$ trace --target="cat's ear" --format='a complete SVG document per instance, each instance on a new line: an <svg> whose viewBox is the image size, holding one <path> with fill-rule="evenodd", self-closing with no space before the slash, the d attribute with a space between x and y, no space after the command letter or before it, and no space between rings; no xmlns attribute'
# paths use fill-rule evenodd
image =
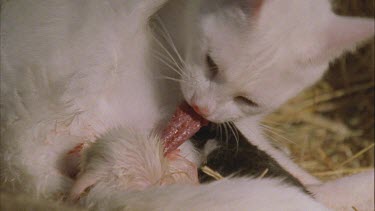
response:
<svg viewBox="0 0 375 211"><path fill-rule="evenodd" d="M324 43L322 51L325 52L330 52L331 56L335 57L340 55L343 51L347 51L354 50L357 45L361 42L374 36L374 30L375 28L374 23L374 19L363 18L353 17L345 17L333 15L327 23L321 36L323 36L323 43Z"/></svg>

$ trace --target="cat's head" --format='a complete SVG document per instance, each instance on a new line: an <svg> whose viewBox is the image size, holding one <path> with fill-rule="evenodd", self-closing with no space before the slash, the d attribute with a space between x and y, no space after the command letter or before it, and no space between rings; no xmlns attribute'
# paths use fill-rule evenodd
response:
<svg viewBox="0 0 375 211"><path fill-rule="evenodd" d="M264 114L273 110L308 86L320 79L331 60L340 55L343 51L353 49L359 41L374 36L374 21L370 19L337 16L332 12L329 0L206 0L201 3L199 14L193 22L198 26L193 33L187 35L183 41L186 45L183 51L184 62L181 86L184 97L188 103L207 119L214 122L222 122L236 119L246 116Z"/></svg>

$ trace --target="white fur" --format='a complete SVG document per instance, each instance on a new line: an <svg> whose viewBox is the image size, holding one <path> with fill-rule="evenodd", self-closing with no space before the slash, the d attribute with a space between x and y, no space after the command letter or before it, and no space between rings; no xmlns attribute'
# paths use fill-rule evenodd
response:
<svg viewBox="0 0 375 211"><path fill-rule="evenodd" d="M144 1L98 0L49 0L14 0L1 2L1 134L1 188L18 192L25 192L38 196L55 198L56 194L66 193L73 181L61 172L61 160L67 152L79 143L92 141L116 128L133 128L135 134L149 134L167 118L184 96L187 101L209 109L207 118L216 122L250 116L249 121L244 127L256 125L258 117L272 110L305 87L311 84L321 76L329 61L343 50L352 48L356 42L372 35L374 30L372 20L339 18L331 13L326 0L310 0L306 1L292 0L266 0L254 17L235 2L194 0L188 1L174 0L158 13L161 21L171 38L183 61L171 51L174 62L185 67L176 72L154 59L154 50L164 52L153 39L147 25L149 19L167 0ZM268 147L263 147L293 174L306 178L307 183L316 181L288 160L284 162L281 154ZM205 57L208 47L222 74L214 82L204 77L206 70ZM249 97L259 104L258 108L234 102L232 98L238 95ZM182 93L174 81L159 80L164 75L181 80ZM263 139L257 127L253 127L254 133L260 143ZM271 188L275 183L264 181L259 184ZM218 189L229 187L229 183L224 182ZM162 37L156 35L158 40L165 44ZM346 34L337 39L334 34ZM243 180L238 188L246 187ZM175 48L168 44L169 51ZM163 58L171 63L171 58ZM252 189L244 193L254 193ZM281 194L281 199L289 198ZM199 192L199 188L191 191ZM184 195L183 191L175 190ZM180 74L184 77L176 78Z"/></svg>
<svg viewBox="0 0 375 211"><path fill-rule="evenodd" d="M107 187L111 189L142 190L154 186L159 186L177 183L182 184L198 184L197 170L197 166L189 161L184 157L184 153L174 152L165 157L163 153L163 146L160 140L155 136L151 136L138 134L133 131L122 130L113 131L99 139L84 151L81 166L81 172L70 193L70 198L77 198L86 188L101 182L105 182ZM190 155L190 157L197 157L197 155ZM186 143L184 148L189 148ZM193 152L190 148L189 153Z"/></svg>
<svg viewBox="0 0 375 211"><path fill-rule="evenodd" d="M168 186L161 188L155 188L142 192L112 191L110 197L108 192L103 185L100 190L90 191L86 203L90 205L89 207L99 210L108 210L108 208L119 210L213 210L217 211L232 210L257 210L261 211L282 210L294 211L305 210L329 210L304 193L293 187L288 187L278 180L272 179L242 179L228 180L224 179L207 185L193 186L181 186L183 185Z"/></svg>
<svg viewBox="0 0 375 211"><path fill-rule="evenodd" d="M354 206L357 210L370 211L374 210L374 171L370 169L370 171L346 177L331 181L319 186L311 186L307 188L314 193L316 199L332 209L339 211L352 211Z"/></svg>
<svg viewBox="0 0 375 211"><path fill-rule="evenodd" d="M344 51L353 49L358 42L371 37L374 33L374 23L373 19L340 17L331 12L329 0L264 0L257 12L252 11L243 1L217 0L211 0L203 1L202 8L185 20L171 18L179 15L180 9L175 9L187 4L182 0L175 0L168 4L160 13L161 18L173 38L177 37L174 42L181 53L185 64L181 80L186 81L181 84L183 94L188 103L196 105L206 111L202 115L214 122L232 121L245 116L263 115L270 112L295 95L303 89L317 81L328 67L328 63ZM206 60L208 54L218 66L218 74L213 77L210 72ZM196 26L191 29L195 33L181 34L186 26L185 22L198 22ZM235 98L239 96L255 101L258 107Z"/></svg>
<svg viewBox="0 0 375 211"><path fill-rule="evenodd" d="M124 4L119 1L15 1L3 2L1 17L1 58L2 64L1 75L2 125L1 149L2 185L11 189L50 196L54 193L69 185L70 179L61 174L58 169L58 164L61 157L78 143L92 141L109 129L123 125L128 126L140 131L150 131L162 118L161 106L173 109L178 102L159 101L159 94L151 81L156 81L156 86L164 87L164 81L154 79L151 71L147 68L149 64L147 47L150 39L146 29L147 18L159 8L164 1L130 1Z"/></svg>

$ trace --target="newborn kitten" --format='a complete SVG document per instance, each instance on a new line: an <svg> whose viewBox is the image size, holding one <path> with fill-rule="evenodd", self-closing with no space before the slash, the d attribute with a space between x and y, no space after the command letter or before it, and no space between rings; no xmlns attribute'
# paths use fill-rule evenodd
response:
<svg viewBox="0 0 375 211"><path fill-rule="evenodd" d="M246 177L281 178L286 183L301 188L304 192L308 192L301 182L280 166L276 160L275 160L265 152L252 145L250 141L233 125L230 126L231 133L225 133L223 132L225 125L210 124L210 125L202 128L192 139L193 143L200 149L201 149L203 158L202 166L206 166L217 172L224 177ZM206 174L202 171L199 171L199 176L200 182L206 182L213 181L214 178Z"/></svg>

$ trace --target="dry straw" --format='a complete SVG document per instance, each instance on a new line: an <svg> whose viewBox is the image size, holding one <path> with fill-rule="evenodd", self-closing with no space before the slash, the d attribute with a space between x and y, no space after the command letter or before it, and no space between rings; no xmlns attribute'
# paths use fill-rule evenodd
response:
<svg viewBox="0 0 375 211"><path fill-rule="evenodd" d="M322 81L290 101L277 111L264 120L268 135L275 143L290 153L294 160L313 174L323 179L333 179L346 175L361 172L373 168L374 164L374 68L374 39L363 44L355 53L348 53L331 64L329 70ZM374 0L337 0L333 2L333 7L336 12L343 15L374 17Z"/></svg>

